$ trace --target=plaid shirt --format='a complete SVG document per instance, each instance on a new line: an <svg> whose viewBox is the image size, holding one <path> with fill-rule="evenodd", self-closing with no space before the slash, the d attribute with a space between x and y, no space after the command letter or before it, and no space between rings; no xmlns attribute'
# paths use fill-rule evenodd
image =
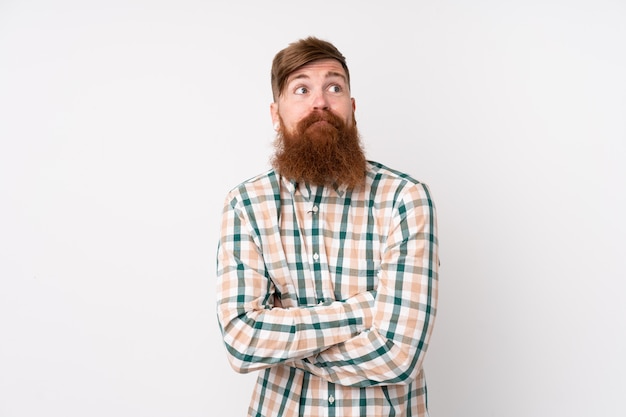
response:
<svg viewBox="0 0 626 417"><path fill-rule="evenodd" d="M293 183L281 177L273 170L243 183L229 193L225 202L217 261L217 313L229 361L237 372L260 371L249 408L249 416L427 416L426 386L422 365L435 318L437 297L438 261L435 211L427 186L375 162L368 162L366 185L352 190L341 187L319 187Z"/></svg>

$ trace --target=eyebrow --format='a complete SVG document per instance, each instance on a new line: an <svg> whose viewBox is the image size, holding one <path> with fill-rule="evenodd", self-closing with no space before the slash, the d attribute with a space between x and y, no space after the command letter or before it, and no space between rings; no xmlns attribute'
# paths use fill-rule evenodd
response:
<svg viewBox="0 0 626 417"><path fill-rule="evenodd" d="M340 78L345 82L347 83L347 79L346 76L341 73L334 71L330 71L326 73L325 78L339 77ZM303 73L301 73L288 80L289 84L295 80L302 79L310 79L310 78L307 74Z"/></svg>

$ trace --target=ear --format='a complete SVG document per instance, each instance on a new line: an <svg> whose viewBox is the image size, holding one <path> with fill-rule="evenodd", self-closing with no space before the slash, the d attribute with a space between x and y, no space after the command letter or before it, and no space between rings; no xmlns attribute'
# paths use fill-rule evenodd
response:
<svg viewBox="0 0 626 417"><path fill-rule="evenodd" d="M276 126L279 126L279 121L278 104L274 102L270 104L270 113L272 121L272 124L277 131Z"/></svg>
<svg viewBox="0 0 626 417"><path fill-rule="evenodd" d="M353 113L356 109L356 103L354 98L351 98L352 107Z"/></svg>

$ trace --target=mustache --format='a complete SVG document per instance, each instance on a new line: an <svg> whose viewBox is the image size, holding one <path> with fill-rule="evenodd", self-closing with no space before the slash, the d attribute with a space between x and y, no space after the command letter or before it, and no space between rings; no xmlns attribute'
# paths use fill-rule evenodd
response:
<svg viewBox="0 0 626 417"><path fill-rule="evenodd" d="M299 129L301 132L307 129L312 125L318 122L323 121L328 123L337 129L342 128L344 124L343 120L338 116L328 110L314 110L308 115L299 122Z"/></svg>

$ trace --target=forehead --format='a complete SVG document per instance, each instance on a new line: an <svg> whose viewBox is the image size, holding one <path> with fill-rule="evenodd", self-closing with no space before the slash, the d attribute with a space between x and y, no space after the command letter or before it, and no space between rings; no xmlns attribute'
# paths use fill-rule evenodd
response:
<svg viewBox="0 0 626 417"><path fill-rule="evenodd" d="M287 79L287 84L297 79L306 78L323 78L338 77L343 78L345 82L347 79L346 73L343 67L339 61L332 59L325 59L321 60L316 60L302 66L290 74Z"/></svg>

